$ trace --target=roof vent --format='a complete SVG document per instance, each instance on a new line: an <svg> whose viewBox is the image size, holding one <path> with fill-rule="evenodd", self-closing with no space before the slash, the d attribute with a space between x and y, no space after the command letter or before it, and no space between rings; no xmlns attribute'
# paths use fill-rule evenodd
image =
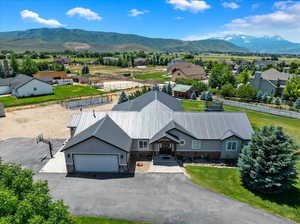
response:
<svg viewBox="0 0 300 224"><path fill-rule="evenodd" d="M96 118L95 110L93 110L93 117Z"/></svg>

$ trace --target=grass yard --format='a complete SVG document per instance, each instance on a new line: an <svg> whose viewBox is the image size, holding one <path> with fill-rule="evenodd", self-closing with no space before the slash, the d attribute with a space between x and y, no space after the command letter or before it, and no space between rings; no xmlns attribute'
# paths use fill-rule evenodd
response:
<svg viewBox="0 0 300 224"><path fill-rule="evenodd" d="M52 95L41 96L22 98L17 99L15 96L10 96L0 97L0 103L4 104L6 106L4 107L20 106L25 105L36 104L51 101L55 101L85 96L99 95L105 93L102 91L100 91L96 89L85 86L73 85L75 86L55 86L54 89L54 94Z"/></svg>
<svg viewBox="0 0 300 224"><path fill-rule="evenodd" d="M224 105L224 107L225 111L238 112L246 112L251 124L254 129L259 128L265 125L267 125L282 126L287 132L290 136L294 138L297 143L300 144L300 119L291 118L279 116L274 115L255 111L250 110L237 107L228 106ZM185 101L181 101L186 111L204 111L204 107L205 105L203 101L197 101L183 100Z"/></svg>
<svg viewBox="0 0 300 224"><path fill-rule="evenodd" d="M187 166L186 169L189 174L194 182L207 188L211 190L225 195L229 197L240 201L261 209L265 210L269 212L274 213L286 218L300 223L300 180L298 177L298 183L294 185L292 189L287 192L278 194L271 195L255 194L242 186L238 169L236 168L223 168L192 166ZM300 171L300 163L298 163L298 168Z"/></svg>
<svg viewBox="0 0 300 224"><path fill-rule="evenodd" d="M157 80L162 82L171 81L171 78L167 77L165 77L163 76L167 74L167 72L152 72L154 73L149 73L137 75L134 76L134 78L142 80Z"/></svg>
<svg viewBox="0 0 300 224"><path fill-rule="evenodd" d="M76 223L79 224L144 224L139 222L134 222L123 220L107 218L89 217L75 217Z"/></svg>

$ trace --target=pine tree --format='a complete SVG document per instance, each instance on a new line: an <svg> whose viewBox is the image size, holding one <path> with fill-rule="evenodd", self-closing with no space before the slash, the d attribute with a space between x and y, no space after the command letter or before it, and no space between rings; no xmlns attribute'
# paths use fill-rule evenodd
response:
<svg viewBox="0 0 300 224"><path fill-rule="evenodd" d="M277 105L281 105L281 99L278 97L276 97L274 101L275 104Z"/></svg>
<svg viewBox="0 0 300 224"><path fill-rule="evenodd" d="M191 95L191 99L196 100L197 98L196 93L194 91Z"/></svg>
<svg viewBox="0 0 300 224"><path fill-rule="evenodd" d="M282 127L265 126L254 133L249 144L243 148L238 161L238 166L240 170L242 180L245 186L252 190L265 193L274 193L283 191L289 189L292 185L297 175L297 172L295 168L296 158L294 153L297 148L293 140L287 135L283 131Z"/></svg>
<svg viewBox="0 0 300 224"><path fill-rule="evenodd" d="M209 90L206 94L205 99L207 101L212 101L213 100L212 95L212 94Z"/></svg>
<svg viewBox="0 0 300 224"><path fill-rule="evenodd" d="M258 91L256 97L257 101L260 102L262 101L263 95L262 91Z"/></svg>
<svg viewBox="0 0 300 224"><path fill-rule="evenodd" d="M89 74L89 67L86 65L85 64L82 68L81 73L82 75L87 74Z"/></svg>
<svg viewBox="0 0 300 224"><path fill-rule="evenodd" d="M36 63L30 58L28 57L27 56L23 62L22 67L22 71L24 74L32 76L34 74L38 72L38 69Z"/></svg>
<svg viewBox="0 0 300 224"><path fill-rule="evenodd" d="M163 85L162 90L162 92L167 93L167 89L166 85Z"/></svg>
<svg viewBox="0 0 300 224"><path fill-rule="evenodd" d="M295 101L294 106L295 108L300 109L300 98L299 98Z"/></svg>
<svg viewBox="0 0 300 224"><path fill-rule="evenodd" d="M10 65L12 69L14 74L17 74L19 70L19 65L16 58L14 54L12 54L10 60Z"/></svg>
<svg viewBox="0 0 300 224"><path fill-rule="evenodd" d="M123 90L119 98L118 103L119 104L123 103L129 100L128 99L128 98L124 91Z"/></svg>
<svg viewBox="0 0 300 224"><path fill-rule="evenodd" d="M201 100L206 100L206 92L202 92L201 96L200 97Z"/></svg>
<svg viewBox="0 0 300 224"><path fill-rule="evenodd" d="M170 95L172 95L172 87L170 81L167 86L167 93Z"/></svg>
<svg viewBox="0 0 300 224"><path fill-rule="evenodd" d="M152 90L155 91L159 91L159 86L156 84L155 83L152 87Z"/></svg>

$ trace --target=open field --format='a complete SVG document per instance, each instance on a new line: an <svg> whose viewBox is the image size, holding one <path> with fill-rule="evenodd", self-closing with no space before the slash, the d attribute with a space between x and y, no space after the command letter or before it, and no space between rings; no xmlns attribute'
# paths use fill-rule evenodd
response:
<svg viewBox="0 0 300 224"><path fill-rule="evenodd" d="M144 223L128 221L124 220L116 219L106 218L90 217L86 216L82 217L83 216L76 216L75 219L77 224L142 224Z"/></svg>
<svg viewBox="0 0 300 224"><path fill-rule="evenodd" d="M124 68L116 66L95 65L94 65L90 65L89 68L90 73L93 74L99 73L99 74L118 75L129 73L134 75L137 74L151 73L161 71L166 68L163 66L147 66L147 67L143 69L139 68ZM68 70L69 68L72 73L80 73L82 68L82 66L67 66Z"/></svg>
<svg viewBox="0 0 300 224"><path fill-rule="evenodd" d="M237 107L228 106L224 105L224 107L225 111L240 112L246 112L249 119L251 123L253 128L259 128L266 125L282 126L287 132L290 136L294 138L297 143L300 144L300 130L299 132L300 124L300 119L289 118L260 112L258 112L250 110ZM204 111L204 107L205 105L203 101L197 101L183 100L185 101L181 101L186 111Z"/></svg>
<svg viewBox="0 0 300 224"><path fill-rule="evenodd" d="M167 72L155 72L151 73L141 74L134 75L134 78L142 80L157 80L163 82L171 81L171 78L167 77L165 77L163 76L167 74Z"/></svg>
<svg viewBox="0 0 300 224"><path fill-rule="evenodd" d="M258 208L263 209L269 212L274 213L286 218L294 221L300 224L300 178L298 178L298 183L294 185L292 189L286 192L278 194L271 194L267 195L263 194L255 194L247 189L242 185L239 172L237 168L224 168L192 166L187 166L186 169L188 173L191 177L194 182L211 190L225 195L229 197L251 205ZM298 162L298 169L300 172L300 162Z"/></svg>
<svg viewBox="0 0 300 224"><path fill-rule="evenodd" d="M4 104L6 108L7 107L18 106L34 104L43 103L43 102L60 100L69 99L77 97L86 96L100 95L104 93L106 93L105 92L89 87L85 86L76 85L72 86L55 86L54 89L54 94L52 95L39 96L33 97L19 98L19 99L14 96L6 96L0 97L0 103Z"/></svg>

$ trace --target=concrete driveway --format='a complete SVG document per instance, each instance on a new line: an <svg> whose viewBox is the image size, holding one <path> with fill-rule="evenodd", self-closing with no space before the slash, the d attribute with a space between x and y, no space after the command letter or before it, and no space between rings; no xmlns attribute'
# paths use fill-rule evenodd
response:
<svg viewBox="0 0 300 224"><path fill-rule="evenodd" d="M67 177L63 174L50 174L40 173L35 176L35 179L40 179L47 180L52 194L57 199L63 199L66 204L70 206L71 212L75 215L100 216L117 218L156 223L175 224L268 224L291 223L281 218L218 194L205 189L191 182L187 177L182 174L161 174L159 173L137 174L133 177L121 178L99 178Z"/></svg>

